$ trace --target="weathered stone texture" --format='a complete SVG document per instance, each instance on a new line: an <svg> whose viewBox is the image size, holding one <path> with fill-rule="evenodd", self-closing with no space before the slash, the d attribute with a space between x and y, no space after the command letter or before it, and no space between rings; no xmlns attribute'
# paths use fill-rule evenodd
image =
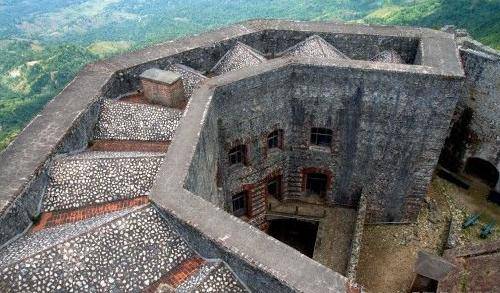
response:
<svg viewBox="0 0 500 293"><path fill-rule="evenodd" d="M103 103L96 129L94 139L134 140L149 141L170 141L172 138L182 115L182 110L153 105L128 103L124 102L106 100Z"/></svg>
<svg viewBox="0 0 500 293"><path fill-rule="evenodd" d="M148 153L129 153L91 152L74 156L64 157L56 160L49 170L49 180L47 190L43 197L42 206L42 211L50 211L75 208L141 196L148 195L162 160L162 154Z"/></svg>
<svg viewBox="0 0 500 293"><path fill-rule="evenodd" d="M145 98L152 103L174 108L182 108L185 106L187 99L184 90L183 81L180 79L171 84L172 85L167 85L148 80L142 80L141 82L144 93Z"/></svg>
<svg viewBox="0 0 500 293"><path fill-rule="evenodd" d="M91 231L64 232L57 242L44 242L58 233L50 234L40 242L47 249L28 252L35 257L2 264L1 288L30 291L68 289L93 291L138 291L148 287L189 257L199 257L191 248L207 257L223 259L253 291L300 292L341 291L350 287L346 278L322 266L238 219L207 203L230 210L229 198L233 192L247 190L250 194L250 223L259 226L265 215L265 183L269 176L281 175L284 180L284 197L303 197L304 174L312 170L321 170L329 175L327 203L355 206L362 191L369 195L368 218L374 221L402 221L415 219L449 123L449 119L457 99L457 88L462 74L451 35L424 29L263 20L247 22L194 37L177 40L90 65L57 97L43 111L0 156L2 187L0 191L0 245L30 225L46 188L60 187L52 195L66 195L62 201L50 202L59 208L70 208L75 195L83 205L138 196L152 188L151 198L162 211L149 207L106 223ZM151 68L167 70L174 66L182 77L184 89L191 96L186 113L157 106L110 101L140 88L140 74ZM120 154L106 159L98 154L50 174L46 171L58 154L80 152L93 139L139 141L170 141L180 129L155 180L160 157L123 158ZM273 58L312 35L318 35L348 57L329 60L312 57ZM263 53L250 65L238 54L218 76L208 79L203 78L238 42L250 45L253 58L256 50ZM309 146L310 127L326 127L333 130L332 148ZM227 150L240 143L248 144L248 165L228 166ZM284 144L282 149L268 150L264 147L268 132L283 129ZM387 50L394 50L405 64L391 64L367 61ZM212 277L223 279L231 273L226 271ZM94 266L99 266L104 273L95 277ZM216 282L207 289L220 288ZM25 145L34 145L28 153Z"/></svg>
<svg viewBox="0 0 500 293"><path fill-rule="evenodd" d="M242 191L243 186L257 184L277 168L281 169L284 180L285 198L303 195L301 168L315 167L329 170L333 176L327 199L331 204L355 205L363 187L372 195L372 201L369 205L369 220L374 221L413 221L418 213L418 205L413 205L412 198L419 200L424 195L448 128L449 120L458 97L459 81L442 79L431 76L304 65L273 71L237 82L216 91L213 98L214 108L207 116L216 115L219 122L220 162L223 171L224 193L228 202L232 194ZM309 145L310 127L324 127L333 129L334 140L331 148L317 148ZM267 154L264 137L274 129L284 129L284 149ZM229 165L227 153L232 147L242 143L248 144L248 165Z"/></svg>

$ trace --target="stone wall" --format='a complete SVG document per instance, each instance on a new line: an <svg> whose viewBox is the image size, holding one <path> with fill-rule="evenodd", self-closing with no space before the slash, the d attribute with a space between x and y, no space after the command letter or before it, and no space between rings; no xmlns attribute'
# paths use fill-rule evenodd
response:
<svg viewBox="0 0 500 293"><path fill-rule="evenodd" d="M221 170L219 168L219 150L220 146L218 142L219 137L219 133L217 125L217 116L212 114L213 105L209 105L207 111L209 114L205 116L204 122L204 126L201 131L198 144L197 143L195 153L189 168L189 175L186 180L184 187L194 193L199 195L204 199L219 207L223 207L225 203L218 185L219 178Z"/></svg>
<svg viewBox="0 0 500 293"><path fill-rule="evenodd" d="M369 205L368 221L413 221L418 213L420 201L425 193L440 150L447 132L450 118L458 97L457 89L460 81L419 74L384 72L304 65L272 71L231 84L218 90L213 97L214 110L207 115L217 115L220 133L220 162L223 172L223 190L228 207L232 195L243 190L251 192L250 201L258 201L264 194L263 184L270 174L282 174L284 183L284 196L289 198L302 195L302 169L313 167L329 171L332 175L332 182L326 198L328 203L355 206L361 190L365 189L375 195ZM331 149L309 146L310 127L324 127L333 129L333 143ZM234 146L242 143L248 146L248 165L229 165L227 152ZM268 153L265 146L265 136L274 129L284 129L284 149Z"/></svg>
<svg viewBox="0 0 500 293"><path fill-rule="evenodd" d="M464 86L455 114L455 118L453 126L456 131L451 133L456 137L448 137L445 149L447 157L441 163L446 167L458 172L463 172L468 158L479 158L490 163L500 171L500 102L499 98L500 74L500 53L477 42L457 32L457 39L460 49L459 51L466 77ZM445 161L450 158L456 160L456 164ZM495 188L500 193L500 179Z"/></svg>
<svg viewBox="0 0 500 293"><path fill-rule="evenodd" d="M465 48L461 48L460 53L466 75L466 92L462 102L473 110L472 119L470 127L474 136L474 140L468 146L464 159L464 164L469 157L476 157L488 161L500 171L500 102L499 98L500 92L500 54L492 55L471 49ZM497 183L496 190L500 193L500 179Z"/></svg>
<svg viewBox="0 0 500 293"><path fill-rule="evenodd" d="M368 199L368 193L363 193L360 198L357 211L354 233L352 238L350 256L347 269L346 277L355 283L357 272L357 268L360 257L362 245L362 239L363 235L367 209Z"/></svg>

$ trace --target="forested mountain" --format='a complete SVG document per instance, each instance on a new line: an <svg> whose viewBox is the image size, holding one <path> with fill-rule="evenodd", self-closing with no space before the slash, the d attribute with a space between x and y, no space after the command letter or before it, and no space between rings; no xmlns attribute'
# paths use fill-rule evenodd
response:
<svg viewBox="0 0 500 293"><path fill-rule="evenodd" d="M0 0L0 150L4 147L44 105L65 86L86 63L121 52L135 49L158 42L254 18L279 18L303 20L338 20L387 24L418 25L439 28L445 24L453 24L469 30L474 37L495 48L500 49L500 0L322 0L103 0Z"/></svg>

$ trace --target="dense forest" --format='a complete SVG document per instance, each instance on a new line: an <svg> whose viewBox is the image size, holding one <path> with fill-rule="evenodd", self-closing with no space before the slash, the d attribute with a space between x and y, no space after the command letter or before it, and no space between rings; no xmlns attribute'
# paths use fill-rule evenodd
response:
<svg viewBox="0 0 500 293"><path fill-rule="evenodd" d="M492 47L500 50L500 0L334 0L328 1L316 0L150 0L6 0L0 2L0 149L4 148L37 112L70 81L85 64L125 51L136 49L159 42L253 18L278 18L302 20L338 20L367 23L406 25L414 25L439 28L446 24L452 24L468 30L475 38Z"/></svg>

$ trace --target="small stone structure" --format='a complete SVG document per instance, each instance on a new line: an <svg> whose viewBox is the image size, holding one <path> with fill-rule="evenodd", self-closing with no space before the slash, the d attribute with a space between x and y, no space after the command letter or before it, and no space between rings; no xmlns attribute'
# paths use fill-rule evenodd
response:
<svg viewBox="0 0 500 293"><path fill-rule="evenodd" d="M455 269L455 266L451 263L443 258L436 255L431 254L424 251L419 251L418 253L414 271L416 275L413 280L410 292L435 292L437 288L439 282L445 279L451 271Z"/></svg>
<svg viewBox="0 0 500 293"><path fill-rule="evenodd" d="M154 103L174 108L182 108L186 102L182 78L181 80L181 75L175 72L162 70L154 68L145 71L140 75L141 83L145 98Z"/></svg>

